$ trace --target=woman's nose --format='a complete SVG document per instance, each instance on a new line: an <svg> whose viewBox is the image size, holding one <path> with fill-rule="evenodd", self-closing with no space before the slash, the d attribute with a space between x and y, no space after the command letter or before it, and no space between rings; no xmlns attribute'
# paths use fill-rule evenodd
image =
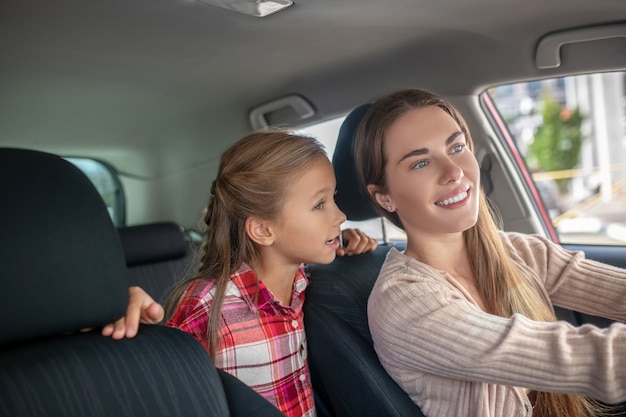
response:
<svg viewBox="0 0 626 417"><path fill-rule="evenodd" d="M456 182L460 181L464 177L464 173L462 168L449 158L443 163L442 176L442 183Z"/></svg>

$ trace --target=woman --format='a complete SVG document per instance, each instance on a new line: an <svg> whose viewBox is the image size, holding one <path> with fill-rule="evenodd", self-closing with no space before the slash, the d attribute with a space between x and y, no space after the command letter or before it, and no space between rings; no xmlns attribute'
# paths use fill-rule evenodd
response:
<svg viewBox="0 0 626 417"><path fill-rule="evenodd" d="M369 325L376 350L385 369L421 408L427 417L450 416L593 416L602 408L587 396L612 404L626 399L626 326L618 322L606 330L590 326L575 327L555 320L553 304L622 321L626 320L626 271L585 259L582 253L569 252L541 237L499 231L480 187L480 172L467 126L458 112L442 98L422 90L403 90L377 100L370 108L357 131L354 150L359 177L381 213L407 233L406 251L390 250L368 302Z"/></svg>

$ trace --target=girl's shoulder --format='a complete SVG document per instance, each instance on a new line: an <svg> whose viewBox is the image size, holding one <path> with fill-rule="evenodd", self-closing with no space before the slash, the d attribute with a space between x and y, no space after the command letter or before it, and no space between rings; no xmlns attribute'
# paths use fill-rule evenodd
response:
<svg viewBox="0 0 626 417"><path fill-rule="evenodd" d="M182 298L192 304L194 303L190 301L195 301L195 303L200 303L212 299L213 297L215 285L215 279L197 278L190 282L187 287Z"/></svg>
<svg viewBox="0 0 626 417"><path fill-rule="evenodd" d="M257 284L257 280L253 270L247 264L242 264L230 277L226 284L225 295L226 299L232 297L241 298L242 292L246 292L247 287L252 286L256 288ZM184 294L184 298L197 300L201 302L211 301L214 297L217 279L198 277L190 282Z"/></svg>

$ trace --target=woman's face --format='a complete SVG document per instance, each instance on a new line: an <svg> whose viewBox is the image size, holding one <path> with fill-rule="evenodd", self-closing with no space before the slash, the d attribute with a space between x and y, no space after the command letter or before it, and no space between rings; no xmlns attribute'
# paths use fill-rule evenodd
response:
<svg viewBox="0 0 626 417"><path fill-rule="evenodd" d="M377 202L386 210L397 212L409 236L416 232L433 234L462 232L475 224L478 216L480 176L479 166L460 128L448 113L436 106L429 106L408 111L391 125L385 137L384 148L387 159L385 170L388 188L388 194L375 194Z"/></svg>

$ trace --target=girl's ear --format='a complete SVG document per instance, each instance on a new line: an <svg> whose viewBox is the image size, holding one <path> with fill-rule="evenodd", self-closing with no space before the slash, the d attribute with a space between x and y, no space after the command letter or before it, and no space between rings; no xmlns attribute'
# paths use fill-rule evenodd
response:
<svg viewBox="0 0 626 417"><path fill-rule="evenodd" d="M271 227L269 223L261 219L254 217L248 217L245 221L245 228L246 232L251 240L257 244L263 246L267 246L271 245L274 241L274 234Z"/></svg>
<svg viewBox="0 0 626 417"><path fill-rule="evenodd" d="M389 212L394 212L396 209L390 196L386 193L381 192L379 187L370 183L367 187L368 192L373 198L380 207Z"/></svg>

